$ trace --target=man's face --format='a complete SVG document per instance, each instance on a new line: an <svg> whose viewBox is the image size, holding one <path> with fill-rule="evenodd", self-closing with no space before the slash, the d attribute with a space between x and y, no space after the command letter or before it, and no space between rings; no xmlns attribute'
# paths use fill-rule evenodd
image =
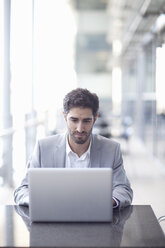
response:
<svg viewBox="0 0 165 248"><path fill-rule="evenodd" d="M70 137L72 141L77 144L83 144L87 142L91 134L94 123L98 116L94 117L91 109L89 108L82 108L76 107L71 109L67 115L64 112L64 117L67 123L68 130L69 134L69 139Z"/></svg>

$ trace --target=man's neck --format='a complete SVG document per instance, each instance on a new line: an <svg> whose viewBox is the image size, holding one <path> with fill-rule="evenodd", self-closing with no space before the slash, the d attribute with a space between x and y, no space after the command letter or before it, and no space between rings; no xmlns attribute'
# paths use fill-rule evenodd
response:
<svg viewBox="0 0 165 248"><path fill-rule="evenodd" d="M72 140L69 136L68 141L69 145L73 152L76 153L80 158L88 149L90 144L91 138L90 136L89 139L83 144L78 144L72 141Z"/></svg>

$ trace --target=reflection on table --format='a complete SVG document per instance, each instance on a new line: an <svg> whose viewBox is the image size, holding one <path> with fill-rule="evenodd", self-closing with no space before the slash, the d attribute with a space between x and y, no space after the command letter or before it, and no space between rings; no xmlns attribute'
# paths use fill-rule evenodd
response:
<svg viewBox="0 0 165 248"><path fill-rule="evenodd" d="M29 211L28 207L20 206L0 206L0 216L2 221L0 225L0 230L2 234L0 238L0 247L38 247L111 247L152 247L165 247L165 238L160 226L150 206L137 206L130 206L121 210L114 210L112 223L45 223L31 223L29 217Z"/></svg>

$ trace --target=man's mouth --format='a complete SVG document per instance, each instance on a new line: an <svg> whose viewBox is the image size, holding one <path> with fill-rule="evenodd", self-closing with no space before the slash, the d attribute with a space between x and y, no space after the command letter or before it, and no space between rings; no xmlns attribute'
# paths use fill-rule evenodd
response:
<svg viewBox="0 0 165 248"><path fill-rule="evenodd" d="M77 133L76 131L75 136L79 137L83 137L87 135L86 134L85 132L81 133Z"/></svg>

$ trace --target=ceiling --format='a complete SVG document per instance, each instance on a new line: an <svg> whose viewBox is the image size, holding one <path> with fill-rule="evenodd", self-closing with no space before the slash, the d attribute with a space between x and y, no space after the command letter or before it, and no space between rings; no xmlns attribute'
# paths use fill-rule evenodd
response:
<svg viewBox="0 0 165 248"><path fill-rule="evenodd" d="M77 22L78 30L76 44L76 51L77 71L81 73L99 72L109 70L121 58L136 56L136 52L138 48L146 38L149 33L151 38L153 31L153 26L157 18L161 14L165 13L165 0L70 0L71 4L75 11L77 16ZM121 41L121 51L114 55L113 49L114 45L114 41ZM96 66L89 64L97 61Z"/></svg>

